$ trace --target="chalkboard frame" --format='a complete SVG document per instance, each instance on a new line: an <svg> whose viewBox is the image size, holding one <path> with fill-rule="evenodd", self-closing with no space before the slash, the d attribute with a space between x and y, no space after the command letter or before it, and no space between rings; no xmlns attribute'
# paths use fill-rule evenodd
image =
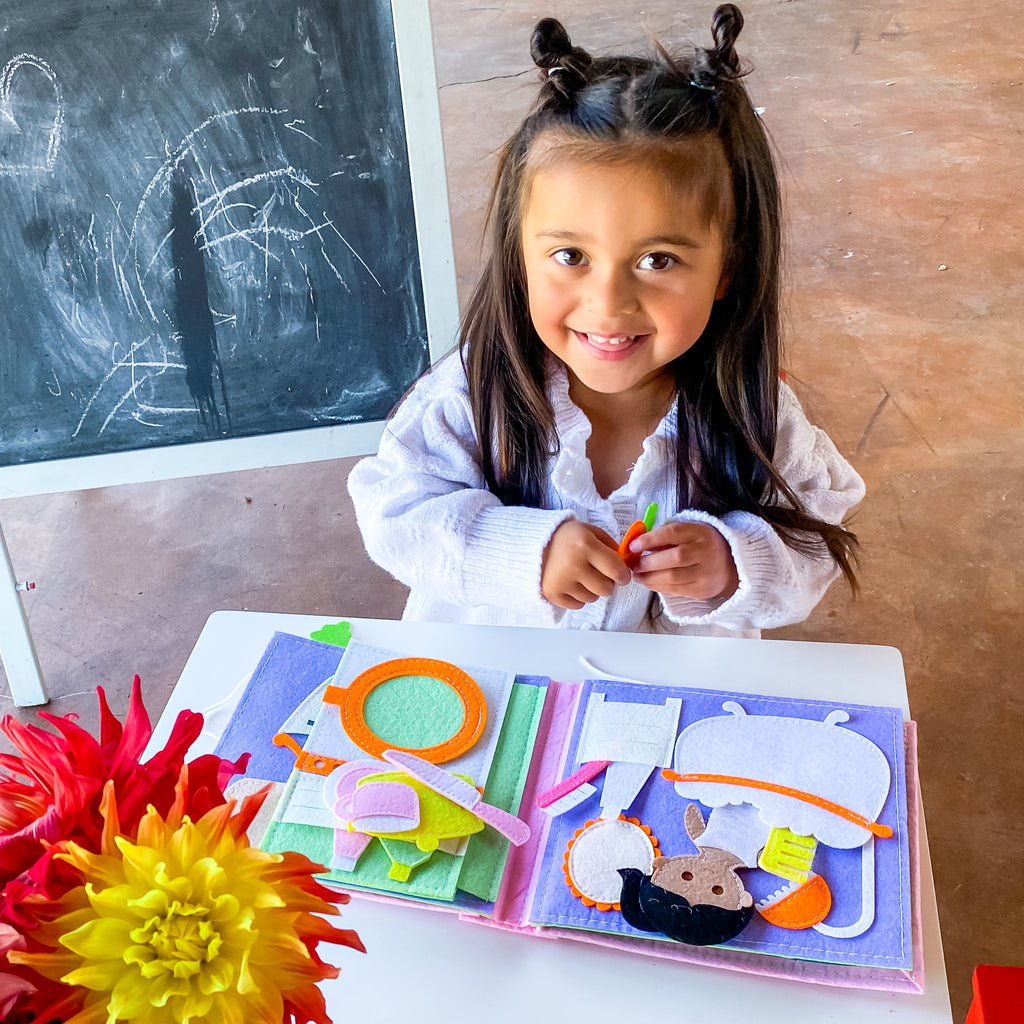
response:
<svg viewBox="0 0 1024 1024"><path fill-rule="evenodd" d="M377 420L204 441L0 466L0 499L164 480L325 460L374 452L386 420ZM419 251L430 255L419 262L430 362L434 362L454 345L458 330L459 312L442 138L428 0L391 0L409 163L410 180Z"/></svg>

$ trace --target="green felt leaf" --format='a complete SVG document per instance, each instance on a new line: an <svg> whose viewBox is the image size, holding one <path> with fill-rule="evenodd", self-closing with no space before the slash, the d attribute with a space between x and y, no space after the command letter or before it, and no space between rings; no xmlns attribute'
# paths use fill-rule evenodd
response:
<svg viewBox="0 0 1024 1024"><path fill-rule="evenodd" d="M351 626L346 620L331 624L327 624L318 630L310 634L310 639L340 647L346 647L351 639Z"/></svg>

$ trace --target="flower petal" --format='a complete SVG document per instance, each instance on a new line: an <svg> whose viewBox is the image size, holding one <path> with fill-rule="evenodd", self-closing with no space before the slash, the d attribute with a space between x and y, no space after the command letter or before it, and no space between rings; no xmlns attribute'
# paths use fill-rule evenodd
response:
<svg viewBox="0 0 1024 1024"><path fill-rule="evenodd" d="M136 674L133 678L128 710L125 721L123 732L114 757L112 774L119 774L129 765L137 765L139 758L145 749L152 735L152 728L149 717L142 700L140 677Z"/></svg>
<svg viewBox="0 0 1024 1024"><path fill-rule="evenodd" d="M99 917L61 936L60 943L81 957L104 962L116 958L120 959L121 952L130 944L130 927L126 921L109 917Z"/></svg>

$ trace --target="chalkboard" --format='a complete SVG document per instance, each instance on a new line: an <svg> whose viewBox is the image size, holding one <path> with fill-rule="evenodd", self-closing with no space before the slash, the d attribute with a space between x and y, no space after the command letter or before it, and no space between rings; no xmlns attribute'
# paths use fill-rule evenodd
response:
<svg viewBox="0 0 1024 1024"><path fill-rule="evenodd" d="M435 355L454 343L457 310L426 0L355 0L3 0L0 38L0 496L278 463L372 450L383 418Z"/></svg>

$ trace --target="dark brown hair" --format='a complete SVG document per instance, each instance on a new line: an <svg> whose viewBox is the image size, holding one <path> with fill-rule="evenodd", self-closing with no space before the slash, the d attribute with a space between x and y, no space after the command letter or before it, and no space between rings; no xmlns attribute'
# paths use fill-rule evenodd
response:
<svg viewBox="0 0 1024 1024"><path fill-rule="evenodd" d="M653 152L688 166L687 176L726 239L727 294L716 302L701 338L672 364L678 413L677 502L718 515L740 509L765 518L791 547L812 553L825 546L853 587L856 538L847 529L811 517L775 467L780 361L780 201L776 170L766 133L750 102L734 46L744 20L734 4L717 7L712 22L713 46L683 58L672 57L658 45L653 57L594 57L572 44L563 26L553 18L539 21L532 34L531 53L543 80L535 107L506 144L500 157L488 216L492 249L463 319L460 342L488 487L505 503L540 507L546 492L546 466L558 443L544 376L546 351L530 319L521 241L521 222L538 138L554 139L556 155L574 143L613 162Z"/></svg>

